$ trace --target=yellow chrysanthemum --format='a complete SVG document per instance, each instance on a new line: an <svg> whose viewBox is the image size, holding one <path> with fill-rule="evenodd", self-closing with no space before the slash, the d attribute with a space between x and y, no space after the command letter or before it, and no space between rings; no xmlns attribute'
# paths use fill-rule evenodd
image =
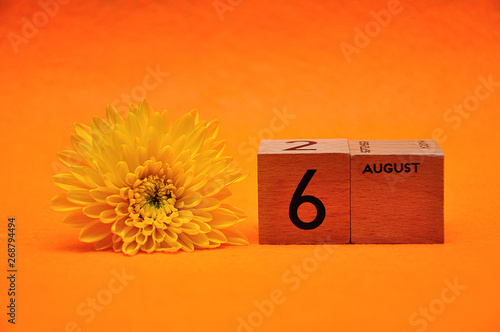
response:
<svg viewBox="0 0 500 332"><path fill-rule="evenodd" d="M75 124L76 133L70 137L74 150L59 151L58 156L71 172L54 175L53 183L68 191L55 196L50 203L54 210L70 212L64 219L65 223L82 228L79 239L84 242L94 243L96 250L110 248L132 255L138 252L166 251L171 252L181 249L191 251L197 248L213 248L225 244L241 245L248 243L244 236L232 226L246 217L240 209L220 202L232 193L225 187L245 178L247 174L231 167L231 159L222 155L226 141L216 140L218 121L200 121L196 111L185 114L172 125L168 111L157 112L144 100L140 106L131 105L125 121L111 105L107 110L107 121L94 116L90 127L79 123Z"/></svg>

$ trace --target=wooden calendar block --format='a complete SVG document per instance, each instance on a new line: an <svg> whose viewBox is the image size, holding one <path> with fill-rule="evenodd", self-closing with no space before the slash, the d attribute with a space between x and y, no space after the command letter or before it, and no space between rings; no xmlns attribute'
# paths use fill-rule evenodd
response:
<svg viewBox="0 0 500 332"><path fill-rule="evenodd" d="M346 139L318 139L316 140L262 140L258 153L258 193L259 215L259 240L261 244L309 244L332 243L349 243L350 237L349 169L350 165L348 144Z"/></svg>
<svg viewBox="0 0 500 332"><path fill-rule="evenodd" d="M444 243L443 194L444 155L436 140L371 140L369 141L349 141L351 160L351 243Z"/></svg>

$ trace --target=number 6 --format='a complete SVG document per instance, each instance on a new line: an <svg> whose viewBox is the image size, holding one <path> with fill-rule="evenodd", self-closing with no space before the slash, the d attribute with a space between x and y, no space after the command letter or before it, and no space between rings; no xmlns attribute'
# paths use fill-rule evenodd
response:
<svg viewBox="0 0 500 332"><path fill-rule="evenodd" d="M308 230L314 229L321 225L325 218L326 213L324 204L316 197L309 195L302 195L305 189L317 170L311 169L307 170L300 182L292 197L289 208L289 215L290 219L294 225L301 229ZM308 202L314 205L317 211L316 217L313 221L309 222L303 222L299 217L297 212L300 205L307 202Z"/></svg>

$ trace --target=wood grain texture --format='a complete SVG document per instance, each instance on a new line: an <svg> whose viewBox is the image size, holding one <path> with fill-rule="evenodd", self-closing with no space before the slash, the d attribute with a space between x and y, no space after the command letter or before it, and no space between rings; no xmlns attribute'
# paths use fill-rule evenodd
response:
<svg viewBox="0 0 500 332"><path fill-rule="evenodd" d="M444 196L443 192L444 160L444 155L436 140L372 141L349 141L351 160L351 243L444 243L444 220L443 212Z"/></svg>
<svg viewBox="0 0 500 332"><path fill-rule="evenodd" d="M258 156L258 192L259 214L259 243L264 244L293 244L350 243L350 216L349 177L350 171L349 150L347 140L338 139L314 140L315 144L305 146L298 151L292 148L309 143L296 140L262 140L260 145ZM310 169L317 170L302 194L316 196L325 206L325 219L317 228L306 230L299 228L292 223L289 216L289 207L294 193L305 174ZM317 209L310 203L304 203L299 207L298 214L301 220L308 223L316 217ZM286 143L292 141L296 143Z"/></svg>

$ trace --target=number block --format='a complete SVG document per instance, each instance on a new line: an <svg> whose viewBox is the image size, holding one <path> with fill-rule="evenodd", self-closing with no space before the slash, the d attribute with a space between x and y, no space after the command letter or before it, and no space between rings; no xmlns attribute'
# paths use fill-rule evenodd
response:
<svg viewBox="0 0 500 332"><path fill-rule="evenodd" d="M348 142L344 139L319 139L315 140L262 140L258 153L258 193L259 215L259 243L264 244L315 244L326 243L337 244L350 242L350 196L349 187L350 163Z"/></svg>
<svg viewBox="0 0 500 332"><path fill-rule="evenodd" d="M407 140L379 141L349 141L351 160L351 243L444 243L443 194L444 155L436 140Z"/></svg>

